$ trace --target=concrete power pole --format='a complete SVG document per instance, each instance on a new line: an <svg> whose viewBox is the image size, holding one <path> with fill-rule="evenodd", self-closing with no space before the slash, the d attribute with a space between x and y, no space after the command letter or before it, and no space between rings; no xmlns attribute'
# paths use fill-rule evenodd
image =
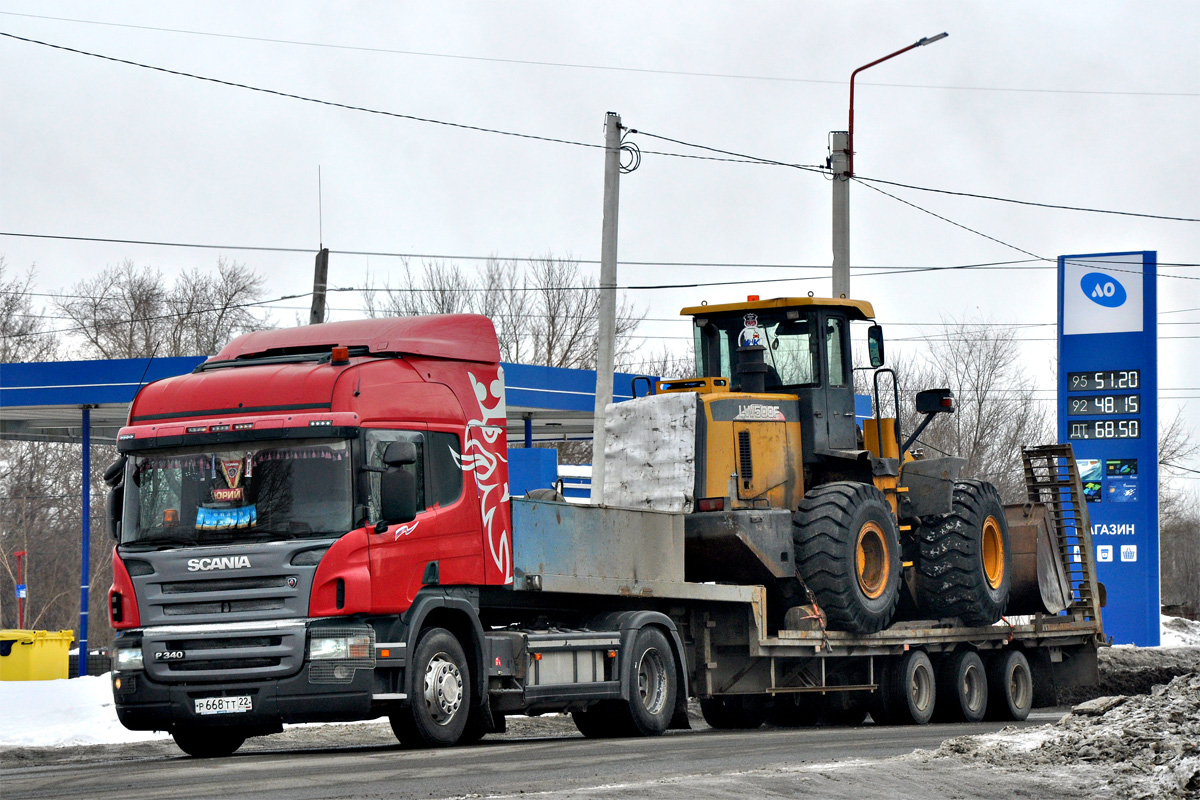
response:
<svg viewBox="0 0 1200 800"><path fill-rule="evenodd" d="M850 166L849 154L850 142L848 131L831 132L830 155L830 169L833 176L832 185L832 238L833 254L832 277L832 294L834 298L849 297L850 268L849 263L849 200Z"/></svg>
<svg viewBox="0 0 1200 800"><path fill-rule="evenodd" d="M327 282L329 250L322 247L316 256L314 278L314 286L310 316L310 324L319 324L324 322L326 304Z"/></svg>
<svg viewBox="0 0 1200 800"><path fill-rule="evenodd" d="M599 505L604 503L604 461L605 439L604 423L606 406L612 402L615 349L615 329L619 188L621 132L621 117L613 112L607 112L606 119L605 161L599 314L596 371L596 378L591 489L591 503Z"/></svg>

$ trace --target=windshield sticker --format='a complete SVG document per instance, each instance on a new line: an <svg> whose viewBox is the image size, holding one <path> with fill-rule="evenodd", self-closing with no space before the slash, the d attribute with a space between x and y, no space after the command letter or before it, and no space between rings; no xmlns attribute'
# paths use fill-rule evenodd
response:
<svg viewBox="0 0 1200 800"><path fill-rule="evenodd" d="M762 330L759 326L758 322L757 315L753 313L748 313L743 317L744 327L739 337L739 346L745 347L752 346L762 346Z"/></svg>

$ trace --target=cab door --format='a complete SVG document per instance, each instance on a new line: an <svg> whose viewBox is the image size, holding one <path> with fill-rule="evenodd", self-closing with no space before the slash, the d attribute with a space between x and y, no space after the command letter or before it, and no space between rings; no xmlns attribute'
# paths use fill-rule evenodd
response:
<svg viewBox="0 0 1200 800"><path fill-rule="evenodd" d="M825 424L827 428L827 447L832 450L855 450L858 446L848 320L842 313L824 312L821 316L821 329L825 398Z"/></svg>

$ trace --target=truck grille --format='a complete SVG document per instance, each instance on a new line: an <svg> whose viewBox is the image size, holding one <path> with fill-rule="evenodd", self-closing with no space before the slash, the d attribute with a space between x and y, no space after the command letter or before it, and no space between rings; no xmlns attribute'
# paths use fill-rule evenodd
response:
<svg viewBox="0 0 1200 800"><path fill-rule="evenodd" d="M208 681L251 680L291 676L298 673L302 667L306 644L306 631L303 623L296 623L266 631L247 630L244 625L220 626L182 630L178 628L145 629L143 637L143 653L147 674L154 680L170 683Z"/></svg>

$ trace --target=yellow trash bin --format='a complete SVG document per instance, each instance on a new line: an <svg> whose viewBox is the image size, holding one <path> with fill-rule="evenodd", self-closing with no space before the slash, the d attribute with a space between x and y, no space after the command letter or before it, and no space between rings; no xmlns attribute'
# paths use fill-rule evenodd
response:
<svg viewBox="0 0 1200 800"><path fill-rule="evenodd" d="M74 638L73 630L48 631L38 630L0 629L0 680L51 680L68 678L69 648Z"/></svg>

